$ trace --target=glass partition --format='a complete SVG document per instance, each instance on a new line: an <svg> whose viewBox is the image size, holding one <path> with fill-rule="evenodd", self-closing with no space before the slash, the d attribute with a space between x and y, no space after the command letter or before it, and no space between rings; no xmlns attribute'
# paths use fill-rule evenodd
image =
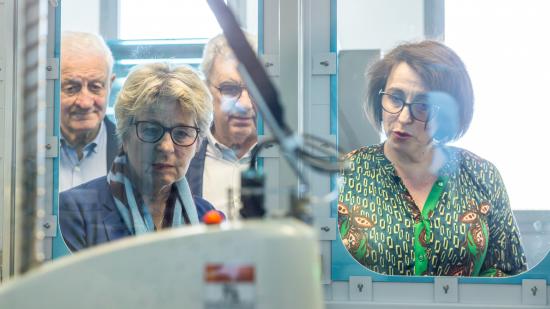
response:
<svg viewBox="0 0 550 309"><path fill-rule="evenodd" d="M159 2L118 0L115 5L102 1L83 1L80 5L72 3L62 7L62 33L67 31L91 33L104 35L108 50L113 56L113 70L107 81L102 79L108 74L103 69L105 52L97 41L87 48L77 44L72 47L67 47L67 51L76 52L64 58L61 54L61 140L60 147L61 159L72 162L69 173L60 163L60 178L76 179L92 172L99 176L106 176L119 157L120 148L125 146L128 138L122 138L122 146L115 130L118 125L114 116L114 107L119 93L132 69L139 65L160 62L172 65L188 65L197 75L189 79L190 73L186 72L178 76L180 82L186 79L188 89L193 88L193 104L209 97L209 89L198 87L196 76L204 82L204 77L199 68L206 43L222 31L205 1L198 0L188 1L164 0ZM192 143L178 139L176 131L182 136L188 134L195 137L194 142L203 140L211 129L200 126L210 115L197 116L193 119L173 120L169 117L155 115L154 110L142 115L134 115L130 125L145 148L157 141L146 134L159 126L146 127L144 121L169 122L174 127L170 132L173 141L181 146L178 151L189 153L185 158L190 160L202 144ZM71 248L71 241L79 243L82 239L67 239L74 230L72 226L63 227L64 213L72 215L71 220L87 219L93 213L99 216L112 211L120 211L117 198L116 205L108 205L104 208L85 207L80 211L73 209L60 209L59 215L62 228L54 243L54 258L69 254L63 238ZM91 114L102 114L108 119L101 122L94 139L90 141L79 151L64 134L68 126L63 121L77 116L81 119L71 124L71 130L86 130L85 125L91 121ZM256 1L234 1L233 6L243 27L254 37L257 32L257 15L258 5ZM124 228L117 228L137 217L136 213L129 213L126 220L85 231L89 239L103 238L110 240L125 234ZM83 186L78 196L90 195L90 200L103 199L103 191ZM94 15L82 23L75 17L82 8ZM151 154L138 149L136 158L131 161L143 161ZM175 160L173 164L178 171L178 176L182 175L180 160ZM87 158L99 156L97 165L91 166ZM144 225L148 226L148 215L154 218L155 214L146 214L139 210L144 218ZM155 169L166 169L171 167L154 163ZM79 183L75 181L73 188L81 183L88 184L93 180L88 179ZM207 113L207 109L197 107L196 113ZM94 58L94 62L81 62L86 57ZM219 91L227 92L230 87L226 87ZM132 226L138 231L135 219ZM179 197L183 194L178 184ZM66 187L60 186L59 191L65 191ZM84 224L74 228L78 228L91 224ZM62 203L68 199L59 198ZM89 36L83 40L93 40ZM89 52L89 47L97 52ZM116 16L115 20L106 17ZM167 114L180 114L173 111ZM108 11L116 8L117 12ZM103 88L102 92L95 88Z"/></svg>
<svg viewBox="0 0 550 309"><path fill-rule="evenodd" d="M549 170L545 159L548 155L544 133L547 104L539 98L539 92L549 81L546 72L550 65L547 57L549 45L544 38L549 25L544 16L550 7L545 1L483 1L384 1L338 1L339 72L339 139L348 151L386 141L387 137L373 128L367 119L364 109L367 94L366 73L372 64L389 53L391 49L405 42L417 42L432 37L429 20L442 20L439 39L455 51L464 63L472 81L475 100L471 125L464 136L448 145L466 149L493 163L501 174L510 202L510 206L521 236L522 245L529 269L538 264L546 255L550 246L550 209L541 194L545 190L546 176ZM380 235L376 233L350 234L347 227L339 226L345 245L333 244L333 280L344 280L350 275L364 274L359 263L347 252L350 247L376 243L392 247L392 242L365 240ZM358 219L367 218L366 225L380 225L377 215L360 205L341 205L343 212L352 212L353 207L362 208ZM409 262L414 263L412 255Z"/></svg>
<svg viewBox="0 0 550 309"><path fill-rule="evenodd" d="M515 2L499 3L492 1L482 3L461 1L445 1L444 11L431 10L427 6L432 2L423 0L361 1L342 0L337 2L338 18L339 73L339 139L341 146L350 151L357 148L382 142L385 138L367 122L362 106L365 98L365 70L398 44L407 41L418 41L426 38L428 14L444 14L441 36L445 44L454 49L464 62L472 80L475 97L475 105L472 123L465 136L450 145L467 149L495 164L503 178L515 218L522 236L522 242L529 267L536 265L547 253L550 243L547 234L550 230L548 208L538 192L544 192L544 176L548 170L545 160L544 118L546 106L538 94L549 78L543 73L550 65L544 56L548 50L548 44L542 39L548 26L541 15L547 10L545 1ZM120 0L119 38L107 41L115 58L115 80L109 101L108 115L112 115L112 105L129 69L136 64L156 60L184 63L197 67L200 61L202 47L209 37L219 32L219 27L203 1L167 1L159 2ZM363 271L339 240L333 243L333 280L346 279L348 275ZM246 11L247 28L254 32L257 22L250 12ZM257 9L257 3L252 3L252 9ZM531 106L527 110L519 106ZM63 30L83 30L67 28Z"/></svg>

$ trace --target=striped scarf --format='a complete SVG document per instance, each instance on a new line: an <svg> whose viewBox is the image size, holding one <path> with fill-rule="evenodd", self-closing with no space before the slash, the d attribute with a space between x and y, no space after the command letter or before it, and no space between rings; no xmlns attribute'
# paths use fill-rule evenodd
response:
<svg viewBox="0 0 550 309"><path fill-rule="evenodd" d="M147 206L144 202L139 203L136 201L141 201L140 195L134 192L134 187L128 175L128 160L126 154L122 153L116 157L108 174L107 178L115 203L117 209L121 215L129 231L134 235L138 235L153 231L155 230L154 222ZM171 227L181 226L186 223L193 224L198 224L199 220L197 212L186 178L185 177L173 184L176 189L171 191L176 195Z"/></svg>

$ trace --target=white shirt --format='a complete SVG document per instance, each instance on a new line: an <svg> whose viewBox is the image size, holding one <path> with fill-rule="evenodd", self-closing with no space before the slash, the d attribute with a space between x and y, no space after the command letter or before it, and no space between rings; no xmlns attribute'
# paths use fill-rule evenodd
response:
<svg viewBox="0 0 550 309"><path fill-rule="evenodd" d="M203 181L203 198L210 202L217 209L225 213L228 219L236 218L238 214L236 210L240 207L240 202L241 172L249 167L250 159L250 151L254 146L240 159L238 159L236 153L230 148L220 143L209 133L208 136L208 142L204 166ZM232 199L229 198L229 189L232 189Z"/></svg>
<svg viewBox="0 0 550 309"><path fill-rule="evenodd" d="M61 146L60 149L59 188L59 192L61 192L107 174L107 134L104 122L102 120L99 132L94 140L92 141L83 148L83 157L79 161L77 151L67 143L62 135L60 141Z"/></svg>

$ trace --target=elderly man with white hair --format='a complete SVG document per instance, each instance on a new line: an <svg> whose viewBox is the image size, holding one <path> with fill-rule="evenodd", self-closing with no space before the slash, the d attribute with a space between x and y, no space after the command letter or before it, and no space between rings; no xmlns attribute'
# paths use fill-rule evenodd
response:
<svg viewBox="0 0 550 309"><path fill-rule="evenodd" d="M116 76L112 73L113 63L113 57L110 50L102 38L95 34L80 32L63 32L61 43L61 106L60 125L61 131L60 150L59 191L63 191L95 178L105 175L119 149L115 125L105 117L111 86Z"/></svg>

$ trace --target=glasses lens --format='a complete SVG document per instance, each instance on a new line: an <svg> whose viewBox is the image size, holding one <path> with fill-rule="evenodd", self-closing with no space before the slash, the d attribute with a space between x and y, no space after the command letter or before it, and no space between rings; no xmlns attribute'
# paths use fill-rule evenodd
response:
<svg viewBox="0 0 550 309"><path fill-rule="evenodd" d="M198 133L196 129L191 127L175 127L172 131L171 133L173 141L177 144L183 146L185 146L193 144L193 143L197 137Z"/></svg>
<svg viewBox="0 0 550 309"><path fill-rule="evenodd" d="M424 103L414 103L412 104L411 105L411 109L413 117L418 120L424 122L426 122L432 119L436 116L440 106Z"/></svg>
<svg viewBox="0 0 550 309"><path fill-rule="evenodd" d="M141 122L137 123L137 131L138 137L142 140L146 142L155 142L159 139L160 139L164 132L164 131L163 127L157 124L149 122Z"/></svg>
<svg viewBox="0 0 550 309"><path fill-rule="evenodd" d="M220 93L224 96L231 98L236 98L240 97L242 91L242 87L238 84L232 84L224 83L226 84L221 84L219 87Z"/></svg>
<svg viewBox="0 0 550 309"><path fill-rule="evenodd" d="M426 122L429 118L431 111L430 105L422 103L414 103L412 104L411 105L411 110L414 117L415 118L421 121Z"/></svg>
<svg viewBox="0 0 550 309"><path fill-rule="evenodd" d="M401 111L403 107L404 103L404 100L394 95L390 94L384 94L382 101L382 106L387 112L392 113L397 113Z"/></svg>

